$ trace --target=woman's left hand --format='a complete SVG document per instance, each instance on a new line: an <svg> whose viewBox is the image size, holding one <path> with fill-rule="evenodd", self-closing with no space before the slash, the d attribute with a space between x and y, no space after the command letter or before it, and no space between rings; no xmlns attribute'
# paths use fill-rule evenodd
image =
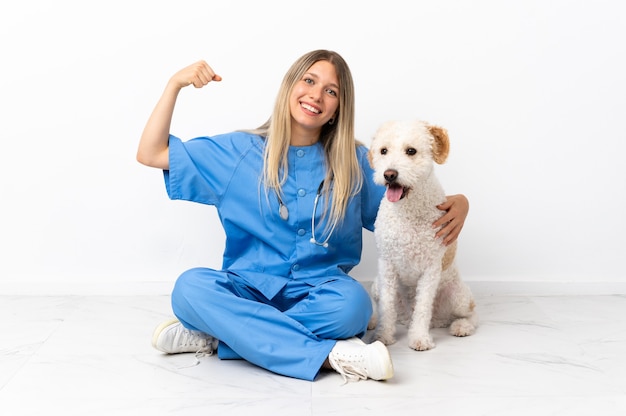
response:
<svg viewBox="0 0 626 416"><path fill-rule="evenodd" d="M443 244L447 246L456 241L462 229L469 210L469 201L464 195L460 194L457 195L447 196L445 202L437 206L437 208L447 212L432 225L434 229L440 228L435 237L443 237Z"/></svg>

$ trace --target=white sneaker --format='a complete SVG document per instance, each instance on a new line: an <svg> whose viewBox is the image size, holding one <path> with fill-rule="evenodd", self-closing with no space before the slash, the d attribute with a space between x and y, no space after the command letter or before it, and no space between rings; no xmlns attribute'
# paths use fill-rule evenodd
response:
<svg viewBox="0 0 626 416"><path fill-rule="evenodd" d="M345 340L346 341L358 344L363 346L367 345L361 338L355 337L350 338Z"/></svg>
<svg viewBox="0 0 626 416"><path fill-rule="evenodd" d="M350 381L356 381L369 378L376 380L385 380L393 377L394 370L390 355L385 345L379 341L369 344L360 343L353 340L339 340L331 351L328 358L332 368L342 375L345 382Z"/></svg>
<svg viewBox="0 0 626 416"><path fill-rule="evenodd" d="M217 348L218 340L204 333L187 329L175 318L166 321L162 323L154 330L152 340L152 346L158 350L165 353L171 354L191 352L211 355Z"/></svg>

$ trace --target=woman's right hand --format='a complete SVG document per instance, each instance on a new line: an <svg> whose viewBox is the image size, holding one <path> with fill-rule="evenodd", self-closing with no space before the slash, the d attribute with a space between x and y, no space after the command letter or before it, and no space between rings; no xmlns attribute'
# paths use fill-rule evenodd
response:
<svg viewBox="0 0 626 416"><path fill-rule="evenodd" d="M178 93L183 88L189 85L193 85L197 88L201 88L212 81L221 81L222 77L216 74L210 66L204 61L199 61L180 70L171 77L162 95L149 118L141 137L137 153L137 160L144 165L162 169L169 169L169 130L171 125L172 117Z"/></svg>
<svg viewBox="0 0 626 416"><path fill-rule="evenodd" d="M203 60L201 60L180 70L171 77L170 83L180 89L190 85L192 85L197 88L202 88L210 82L213 81L221 81L222 77L214 72L214 70Z"/></svg>

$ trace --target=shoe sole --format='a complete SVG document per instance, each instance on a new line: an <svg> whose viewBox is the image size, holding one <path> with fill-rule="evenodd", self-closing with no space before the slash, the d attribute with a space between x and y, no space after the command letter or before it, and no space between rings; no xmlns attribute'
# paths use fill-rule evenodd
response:
<svg viewBox="0 0 626 416"><path fill-rule="evenodd" d="M160 335L163 330L169 326L173 324L179 323L179 319L173 318L169 320L162 323L156 327L153 333L152 339L151 341L152 345L155 349L159 349L157 346L157 342Z"/></svg>
<svg viewBox="0 0 626 416"><path fill-rule="evenodd" d="M375 342L369 345L374 348L382 355L387 357L387 364L383 369L381 377L373 378L376 380L386 380L392 378L394 374L394 370L393 365L389 351L383 343L379 341L375 341Z"/></svg>

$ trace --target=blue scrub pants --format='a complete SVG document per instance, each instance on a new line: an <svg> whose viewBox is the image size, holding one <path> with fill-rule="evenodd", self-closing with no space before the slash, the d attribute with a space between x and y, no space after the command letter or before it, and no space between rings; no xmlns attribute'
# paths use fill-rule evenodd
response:
<svg viewBox="0 0 626 416"><path fill-rule="evenodd" d="M346 276L338 276L334 279L315 286L296 280L291 281L271 300L233 274L206 268L196 268L184 272L176 282L172 295L173 312L186 328L201 331L219 339L218 355L219 359L243 359L278 374L313 381L337 340L364 335L372 312L372 305L368 293L358 281Z"/></svg>

